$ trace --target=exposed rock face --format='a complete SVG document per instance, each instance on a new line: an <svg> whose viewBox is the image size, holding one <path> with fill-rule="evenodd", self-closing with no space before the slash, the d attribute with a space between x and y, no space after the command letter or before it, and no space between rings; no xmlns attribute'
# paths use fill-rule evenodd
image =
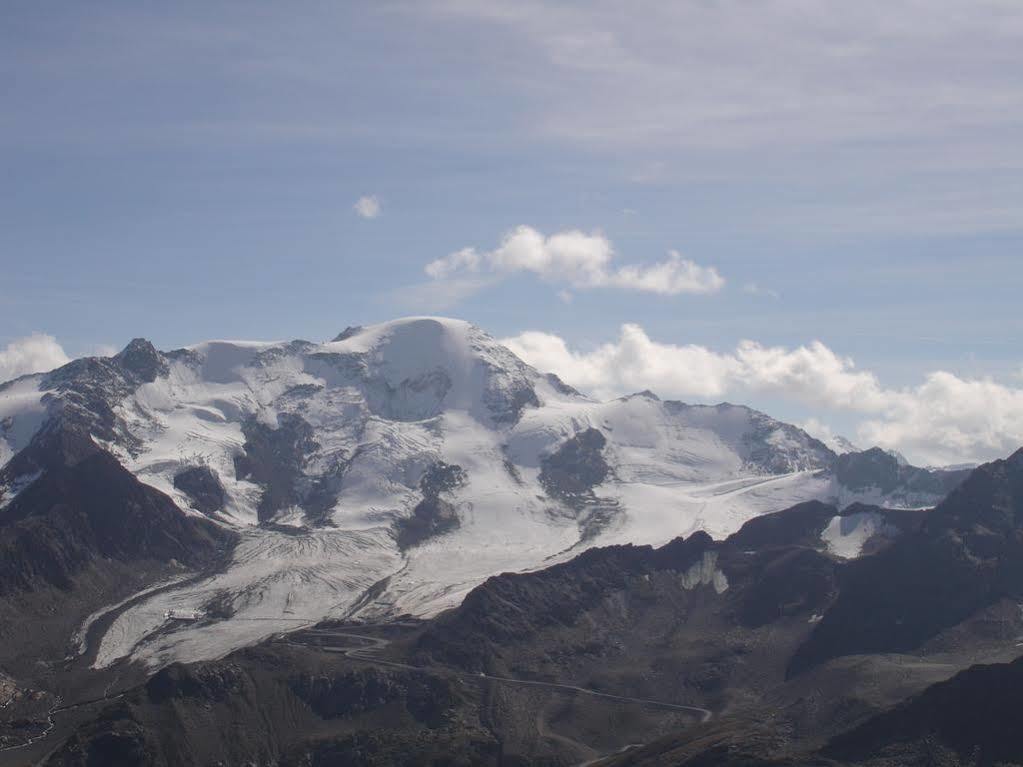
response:
<svg viewBox="0 0 1023 767"><path fill-rule="evenodd" d="M612 471L603 454L608 439L597 429L590 428L577 434L563 443L557 450L541 460L540 482L549 495L572 504L578 504L592 499L594 488L604 482Z"/></svg>
<svg viewBox="0 0 1023 767"><path fill-rule="evenodd" d="M701 585L719 592L724 590L724 576L715 576L715 564L712 557L708 574L706 554L713 553L714 544L706 534L697 533L689 539L675 541L662 548L620 546L589 550L567 563L534 573L497 575L472 591L458 609L440 618L420 639L417 648L421 661L436 660L470 669L494 671L500 668L501 657L514 654L514 648L529 644L535 636L552 626L573 627L612 594L641 578L661 570L675 572L677 588L688 592Z"/></svg>
<svg viewBox="0 0 1023 767"><path fill-rule="evenodd" d="M870 760L887 760L892 764L956 764L960 763L986 767L999 764L1017 764L1023 761L1023 731L1019 726L1019 712L1023 707L1023 658L1012 663L975 666L929 688L922 693L892 710L876 716L858 727L833 739L824 750L824 755L833 759L858 763Z"/></svg>
<svg viewBox="0 0 1023 767"><path fill-rule="evenodd" d="M169 371L167 363L163 357L147 339L136 338L112 359L128 373L134 376L141 382L148 383L155 381L158 377L167 375Z"/></svg>
<svg viewBox="0 0 1023 767"><path fill-rule="evenodd" d="M367 388L369 393L368 403L373 412L386 418L401 421L416 421L434 417L443 412L445 399L452 387L452 381L446 370L434 369L416 376L403 379L396 385L392 385L384 379L369 379Z"/></svg>
<svg viewBox="0 0 1023 767"><path fill-rule="evenodd" d="M457 510L453 503L441 497L443 493L448 493L464 485L466 481L465 471L459 466L440 462L429 467L420 480L420 488L424 497L416 506L411 517L399 519L396 523L398 546L404 550L416 545L429 538L457 528L460 524Z"/></svg>
<svg viewBox="0 0 1023 767"><path fill-rule="evenodd" d="M121 765L125 767L144 767L148 765L167 765L167 761L158 757L158 747L152 735L139 723L129 719L112 717L95 721L80 730L55 754L48 759L47 764L57 767L92 767L100 765Z"/></svg>
<svg viewBox="0 0 1023 767"><path fill-rule="evenodd" d="M512 387L491 386L484 392L483 401L490 412L495 423L499 425L515 424L520 418L523 411L528 407L540 407L541 403L534 388L525 380L514 380Z"/></svg>
<svg viewBox="0 0 1023 767"><path fill-rule="evenodd" d="M0 595L15 589L30 589L40 581L61 588L71 588L73 576L90 564L101 564L104 559L127 561L147 559L165 562L175 560L187 566L200 566L213 560L234 538L234 534L183 514L168 497L136 480L111 455L97 449L72 465L49 469L0 513L0 545L4 549L0 562ZM77 453L89 452L83 447Z"/></svg>
<svg viewBox="0 0 1023 767"><path fill-rule="evenodd" d="M564 504L574 511L583 542L593 540L602 532L612 526L622 513L619 503L613 498L598 497L594 489L612 477L613 472L603 453L608 440L600 430L589 428L575 435L563 443L553 452L541 458L540 484L550 497Z"/></svg>
<svg viewBox="0 0 1023 767"><path fill-rule="evenodd" d="M224 508L225 495L224 488L217 475L213 470L205 466L194 466L184 470L174 476L174 486L186 494L191 501L192 507L201 512L210 515Z"/></svg>
<svg viewBox="0 0 1023 767"><path fill-rule="evenodd" d="M268 522L280 511L301 501L300 482L303 475L302 470L309 455L319 447L314 438L313 431L309 424L299 416L285 413L278 416L278 425L275 429L255 420L247 422L243 428L246 439L243 455L235 457L236 478L250 480L261 486L263 491L258 507L258 514L260 522Z"/></svg>
<svg viewBox="0 0 1023 767"><path fill-rule="evenodd" d="M741 593L737 614L742 625L751 628L759 628L796 615L813 615L825 609L836 592L836 567L834 562L813 549L797 547L756 555L751 564L753 571L726 569L733 579L745 586ZM740 573L746 577L739 579Z"/></svg>
<svg viewBox="0 0 1023 767"><path fill-rule="evenodd" d="M188 666L181 664L174 664L159 671L146 682L145 689L149 701L158 704L189 699L200 702L217 701L224 701L245 691L245 678L238 665L226 663L213 665Z"/></svg>
<svg viewBox="0 0 1023 767"><path fill-rule="evenodd" d="M137 451L141 445L117 410L119 404L145 384L167 374L169 369L165 357L144 339L135 339L118 354L110 358L91 357L78 359L40 377L42 389L54 392L47 396L50 411L69 428L86 433L105 441L122 445L128 452Z"/></svg>
<svg viewBox="0 0 1023 767"><path fill-rule="evenodd" d="M745 550L761 550L773 547L797 544L811 546L816 548L821 547L820 535L837 511L833 506L817 501L808 501L781 512L762 516L751 520L728 539L729 543Z"/></svg>
<svg viewBox="0 0 1023 767"><path fill-rule="evenodd" d="M992 462L967 472L968 476L934 511L928 518L926 529L931 534L951 533L960 535L971 552L983 556L988 549L996 553L998 539L1007 536L1016 536L1023 527L1023 448L1006 459Z"/></svg>
<svg viewBox="0 0 1023 767"><path fill-rule="evenodd" d="M344 341L356 335L363 330L363 326L348 326L340 333L335 336L332 340L333 343Z"/></svg>
<svg viewBox="0 0 1023 767"><path fill-rule="evenodd" d="M57 417L50 421L34 436L29 444L0 469L0 500L4 500L4 490L18 484L24 485L26 479L32 481L46 471L75 466L100 451L84 429L61 417Z"/></svg>
<svg viewBox="0 0 1023 767"><path fill-rule="evenodd" d="M301 502L301 506L307 521L313 525L320 526L331 525L330 515L335 509L341 489L344 476L349 467L349 461L341 457L328 467L326 471L312 478L308 478L306 483L308 487Z"/></svg>
<svg viewBox="0 0 1023 767"><path fill-rule="evenodd" d="M910 466L882 448L872 448L861 452L852 452L837 456L834 466L835 476L841 485L853 491L861 491L876 488L884 495L898 491L906 495L932 495L943 497L963 481L969 474L970 470L930 470Z"/></svg>
<svg viewBox="0 0 1023 767"><path fill-rule="evenodd" d="M567 384L558 376L552 373L548 373L545 377L548 383L549 383L553 386L555 390L564 395L582 397L581 393L573 387Z"/></svg>
<svg viewBox="0 0 1023 767"><path fill-rule="evenodd" d="M417 721L428 727L435 728L445 724L446 714L454 706L455 698L450 683L439 678L406 672L385 673L373 667L349 672L335 676L306 674L292 676L289 680L290 689L309 705L316 714L326 719L354 717L369 711L400 702Z"/></svg>
<svg viewBox="0 0 1023 767"><path fill-rule="evenodd" d="M366 767L437 765L502 765L500 743L483 722L479 707L471 698L479 694L474 688L437 675L362 666L355 669L340 656L297 652L278 646L241 651L221 661L189 665L175 664L156 674L143 686L128 690L120 700L110 703L44 759L49 767L89 767L109 764L130 767L230 764L277 764L289 767L346 765Z"/></svg>

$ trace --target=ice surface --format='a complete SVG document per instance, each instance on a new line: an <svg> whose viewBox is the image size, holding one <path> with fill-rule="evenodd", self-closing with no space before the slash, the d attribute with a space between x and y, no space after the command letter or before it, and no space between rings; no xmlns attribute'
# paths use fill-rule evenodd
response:
<svg viewBox="0 0 1023 767"><path fill-rule="evenodd" d="M254 643L275 633L305 627L325 618L345 616L364 592L383 574L394 571L402 565L387 530L347 531L322 530L291 534L257 528L246 533L225 573L162 591L121 613L104 636L94 665L101 668L127 655L155 667L177 660L194 660L219 657L240 646ZM210 615L208 619L167 631L166 611L188 612L197 611Z"/></svg>

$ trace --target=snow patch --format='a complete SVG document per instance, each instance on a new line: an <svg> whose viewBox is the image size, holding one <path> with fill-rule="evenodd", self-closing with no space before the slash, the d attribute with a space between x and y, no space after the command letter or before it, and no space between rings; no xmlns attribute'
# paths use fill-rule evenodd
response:
<svg viewBox="0 0 1023 767"><path fill-rule="evenodd" d="M679 576L682 587L688 591L702 585L712 585L716 593L720 594L725 592L729 586L727 578L723 572L716 567L717 557L717 552L707 551L703 555L700 561L695 563Z"/></svg>
<svg viewBox="0 0 1023 767"><path fill-rule="evenodd" d="M893 536L898 534L898 529L886 522L882 514L872 511L833 517L821 534L821 539L830 553L846 559L852 559L860 556L867 541L875 535Z"/></svg>

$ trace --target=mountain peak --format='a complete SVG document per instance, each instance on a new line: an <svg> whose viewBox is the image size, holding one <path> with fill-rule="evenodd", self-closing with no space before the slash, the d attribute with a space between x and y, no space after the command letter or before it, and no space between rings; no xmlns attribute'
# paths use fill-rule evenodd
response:
<svg viewBox="0 0 1023 767"><path fill-rule="evenodd" d="M129 371L145 382L153 382L158 376L166 373L167 365L162 356L151 342L143 338L135 338L120 352L112 358L125 369Z"/></svg>
<svg viewBox="0 0 1023 767"><path fill-rule="evenodd" d="M353 326L348 326L340 333L335 336L331 341L333 343L344 341L359 333L363 330L363 326L359 325L355 325Z"/></svg>
<svg viewBox="0 0 1023 767"><path fill-rule="evenodd" d="M398 344L402 353L415 356L436 351L438 345L446 345L450 348L466 343L473 331L480 336L487 336L480 329L466 321L440 317L416 316L388 321L367 326L349 326L326 346L344 345L345 350L352 351L366 350L384 345Z"/></svg>
<svg viewBox="0 0 1023 767"><path fill-rule="evenodd" d="M655 393L648 389L644 389L644 390L623 396L621 399L625 401L635 398L642 398L657 402L662 401Z"/></svg>
<svg viewBox="0 0 1023 767"><path fill-rule="evenodd" d="M540 405L535 388L543 377L514 354L478 327L463 320L426 316L404 318L359 328L349 328L339 336L340 340L321 346L323 353L357 357L367 379L381 382L388 405L382 412L392 413L400 420L422 420L449 409L464 410L484 419L505 422L516 421L523 407Z"/></svg>

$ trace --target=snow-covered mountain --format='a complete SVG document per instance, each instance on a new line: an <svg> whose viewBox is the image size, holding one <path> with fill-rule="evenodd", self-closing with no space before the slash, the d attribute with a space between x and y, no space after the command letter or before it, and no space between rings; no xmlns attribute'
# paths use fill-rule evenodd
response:
<svg viewBox="0 0 1023 767"><path fill-rule="evenodd" d="M186 514L202 516L241 533L231 564L220 572L157 590L120 613L104 636L96 662L100 667L128 654L155 665L172 660L215 657L266 635L331 617L377 618L402 614L429 615L457 604L468 590L495 573L546 566L592 545L625 542L660 544L702 528L717 538L734 532L749 518L811 499L927 506L944 493L920 482L910 495L890 476L883 487L871 483L871 466L844 455L842 469L856 480L854 488L842 483L833 451L801 430L744 407L691 405L661 400L649 391L601 403L530 367L477 327L454 319L410 318L364 328L348 328L330 343L213 341L163 354L139 339L115 357L81 359L50 373L23 377L0 387L0 511L44 471L43 437L59 425L85 431L142 482L168 494ZM167 629L167 612L206 614L206 618Z"/></svg>
<svg viewBox="0 0 1023 767"><path fill-rule="evenodd" d="M849 453L860 452L860 448L855 445L851 440L841 435L835 435L830 437L821 439L832 451L839 455Z"/></svg>

